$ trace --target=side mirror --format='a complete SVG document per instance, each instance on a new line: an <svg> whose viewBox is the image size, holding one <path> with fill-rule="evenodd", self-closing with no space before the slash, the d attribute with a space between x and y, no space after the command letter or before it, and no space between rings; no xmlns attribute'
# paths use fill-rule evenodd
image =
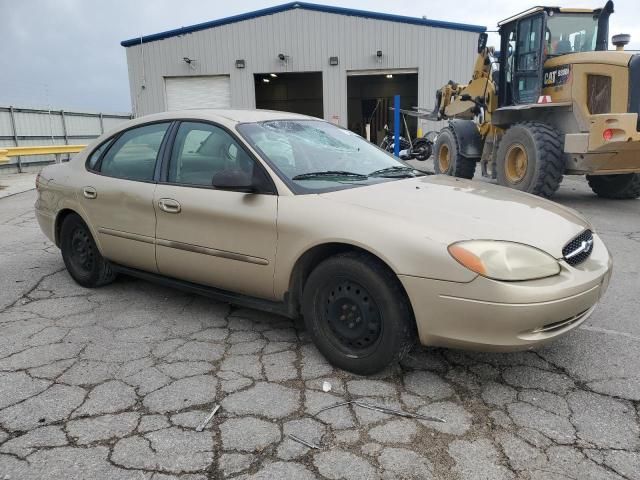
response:
<svg viewBox="0 0 640 480"><path fill-rule="evenodd" d="M253 181L252 174L237 170L227 170L215 174L212 179L212 186L220 190L225 190L249 193L253 193L257 191L257 188Z"/></svg>
<svg viewBox="0 0 640 480"><path fill-rule="evenodd" d="M488 35L485 31L484 33L480 33L478 40L478 53L481 54L484 50L486 47L488 39Z"/></svg>

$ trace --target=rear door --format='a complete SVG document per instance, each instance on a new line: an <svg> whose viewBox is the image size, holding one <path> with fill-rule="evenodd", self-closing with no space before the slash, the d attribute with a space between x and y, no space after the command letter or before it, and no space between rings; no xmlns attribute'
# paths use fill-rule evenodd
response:
<svg viewBox="0 0 640 480"><path fill-rule="evenodd" d="M86 177L86 182L80 189L78 197L84 211L94 229L103 256L117 263L135 268L153 272L157 271L154 240L156 221L153 200L156 187L154 176L156 166L170 122L162 122L136 127L125 131L96 149L90 157L87 166L90 173Z"/></svg>
<svg viewBox="0 0 640 480"><path fill-rule="evenodd" d="M166 156L160 183L155 191L154 203L157 215L156 252L159 271L163 275L267 299L273 298L273 279L277 237L276 228L278 197L261 165L248 153L234 135L219 125L185 120L176 130L171 154ZM219 190L212 187L216 179L235 171L241 171L254 178L254 183L260 187L253 193L229 190Z"/></svg>

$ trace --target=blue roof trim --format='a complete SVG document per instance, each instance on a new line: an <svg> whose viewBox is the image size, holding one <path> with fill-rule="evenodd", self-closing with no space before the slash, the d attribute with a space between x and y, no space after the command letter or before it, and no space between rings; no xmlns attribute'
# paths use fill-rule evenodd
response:
<svg viewBox="0 0 640 480"><path fill-rule="evenodd" d="M282 12L298 8L313 11L360 17L364 18L418 25L480 33L486 31L486 27L474 25L428 19L376 12L302 2L292 2L255 11L206 22L122 41L121 46L128 47L182 35L207 29Z"/></svg>

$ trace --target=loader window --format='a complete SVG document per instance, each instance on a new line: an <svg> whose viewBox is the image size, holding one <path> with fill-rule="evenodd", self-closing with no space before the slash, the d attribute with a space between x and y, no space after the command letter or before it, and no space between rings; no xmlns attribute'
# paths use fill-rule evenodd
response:
<svg viewBox="0 0 640 480"><path fill-rule="evenodd" d="M503 27L501 31L501 47L499 77L500 75L499 92L499 106L513 105L514 91L513 87L514 83L514 64L516 44L516 24L512 23Z"/></svg>
<svg viewBox="0 0 640 480"><path fill-rule="evenodd" d="M518 41L517 43L518 57L517 65L518 71L534 71L538 69L540 57L540 40L542 17L537 16L530 19L520 22L518 33Z"/></svg>
<svg viewBox="0 0 640 480"><path fill-rule="evenodd" d="M537 15L519 20L517 31L516 53L514 83L514 99L516 103L533 103L539 94L541 86L542 39L543 23L543 15Z"/></svg>
<svg viewBox="0 0 640 480"><path fill-rule="evenodd" d="M582 52L595 51L596 46L598 23L598 16L595 16L591 13L559 13L549 17L547 21L546 38L545 37L547 51L549 56L555 56L578 52Z"/></svg>

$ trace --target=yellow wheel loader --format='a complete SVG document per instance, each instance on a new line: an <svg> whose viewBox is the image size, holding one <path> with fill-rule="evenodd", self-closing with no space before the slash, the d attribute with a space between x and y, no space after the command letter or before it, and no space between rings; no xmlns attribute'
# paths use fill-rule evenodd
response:
<svg viewBox="0 0 640 480"><path fill-rule="evenodd" d="M640 55L624 51L629 35L616 35L612 40L618 51L608 51L608 21L614 7L610 0L603 8L593 10L550 7L535 7L498 23L501 42L499 54L487 45L487 33L481 34L478 43L478 54L471 83L461 85L451 81L436 92L436 107L426 118L433 120L448 120L448 126L439 133L434 149L435 172L471 179L480 161L483 176L494 178L502 185L548 198L558 189L564 174L586 175L591 188L600 197L625 199L640 197Z"/></svg>

